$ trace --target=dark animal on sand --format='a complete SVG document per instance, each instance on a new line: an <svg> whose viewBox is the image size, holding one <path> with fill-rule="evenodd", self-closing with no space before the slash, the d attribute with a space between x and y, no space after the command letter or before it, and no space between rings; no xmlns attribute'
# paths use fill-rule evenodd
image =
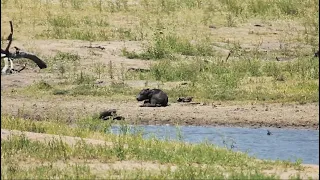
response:
<svg viewBox="0 0 320 180"><path fill-rule="evenodd" d="M319 57L319 49L314 55L314 57Z"/></svg>
<svg viewBox="0 0 320 180"><path fill-rule="evenodd" d="M142 72L150 72L150 69L136 68L132 68L134 67L128 69L128 71Z"/></svg>
<svg viewBox="0 0 320 180"><path fill-rule="evenodd" d="M118 116L116 113L116 109L108 109L110 110L105 110L100 113L99 118L100 119L105 120L109 120L111 118L114 120L124 120L125 118L121 116Z"/></svg>
<svg viewBox="0 0 320 180"><path fill-rule="evenodd" d="M139 107L163 107L168 106L168 97L166 93L159 89L144 89L140 91L140 93L136 96L137 101L144 101L144 103Z"/></svg>
<svg viewBox="0 0 320 180"><path fill-rule="evenodd" d="M177 102L191 102L193 98L194 97L179 97L177 100Z"/></svg>

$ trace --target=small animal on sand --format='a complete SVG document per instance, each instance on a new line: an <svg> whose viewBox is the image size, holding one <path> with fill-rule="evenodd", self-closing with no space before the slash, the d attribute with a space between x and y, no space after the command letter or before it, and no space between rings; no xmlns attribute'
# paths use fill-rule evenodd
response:
<svg viewBox="0 0 320 180"><path fill-rule="evenodd" d="M109 120L111 118L114 120L124 120L125 118L121 116L118 116L116 113L116 109L107 109L109 110L105 110L101 112L100 111L99 118L100 119L105 120Z"/></svg>
<svg viewBox="0 0 320 180"><path fill-rule="evenodd" d="M177 100L177 102L191 102L193 98L194 97L179 97Z"/></svg>

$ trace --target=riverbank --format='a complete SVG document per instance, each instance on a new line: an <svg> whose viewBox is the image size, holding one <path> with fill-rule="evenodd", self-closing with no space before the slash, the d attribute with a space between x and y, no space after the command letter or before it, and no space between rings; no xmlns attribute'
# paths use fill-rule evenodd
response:
<svg viewBox="0 0 320 180"><path fill-rule="evenodd" d="M116 137L108 135L96 135L96 139L73 137L42 133L24 132L15 130L1 129L1 140L3 157L1 166L3 178L12 178L27 177L32 175L36 178L48 178L57 177L62 175L66 177L77 177L81 179L90 178L131 178L135 177L144 178L163 178L167 179L176 178L212 178L216 177L235 178L272 178L288 179L295 177L302 179L310 178L315 179L319 179L319 166L313 165L297 164L279 161L275 162L255 159L249 157L242 153L237 153L232 151L203 144L197 145L189 145L177 142L162 142L155 140L142 140L137 137L125 136ZM162 151L166 152L169 148L175 148L167 155L161 156ZM42 151L50 146L56 150ZM39 173L43 170L47 170L45 174ZM35 148L39 150L30 151L30 148ZM54 172L60 172L60 175L54 175ZM101 153L108 153L108 158ZM197 154L193 158L192 152ZM161 154L152 154L156 151ZM121 154L118 153L121 146ZM214 174L210 173L214 170Z"/></svg>

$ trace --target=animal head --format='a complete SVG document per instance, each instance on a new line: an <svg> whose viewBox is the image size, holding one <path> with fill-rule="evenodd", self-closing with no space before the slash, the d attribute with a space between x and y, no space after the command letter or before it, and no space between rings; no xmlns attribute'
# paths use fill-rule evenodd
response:
<svg viewBox="0 0 320 180"><path fill-rule="evenodd" d="M151 91L148 87L148 89L144 89L140 91L136 98L138 102L139 101L142 101L148 99L150 99L152 95L152 89Z"/></svg>
<svg viewBox="0 0 320 180"><path fill-rule="evenodd" d="M181 102L185 99L183 97L179 97L177 100L177 102Z"/></svg>

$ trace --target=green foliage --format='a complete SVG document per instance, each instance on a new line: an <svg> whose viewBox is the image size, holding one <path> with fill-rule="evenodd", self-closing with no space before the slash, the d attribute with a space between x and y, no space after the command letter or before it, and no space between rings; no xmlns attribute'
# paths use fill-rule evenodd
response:
<svg viewBox="0 0 320 180"><path fill-rule="evenodd" d="M177 81L191 81L188 85L166 90L170 96L176 97L181 96L192 96L205 99L220 100L253 100L285 102L288 101L301 101L314 102L318 100L318 85L317 80L319 75L318 62L313 58L301 58L296 60L284 62L268 61L262 61L258 59L249 60L245 59L226 62L222 62L215 58L208 57L204 58L193 58L189 60L182 60L174 61L165 59L153 64L149 72L142 72L130 73L132 78L151 80L156 80L164 82ZM245 81L249 77L258 81ZM252 86L256 88L251 89Z"/></svg>
<svg viewBox="0 0 320 180"><path fill-rule="evenodd" d="M134 52L130 52L125 49L122 49L122 54L127 57L131 59L135 58L144 59L158 59L169 58L177 54L188 56L213 56L214 52L212 48L209 44L209 42L191 43L191 40L187 38L183 38L178 36L174 34L165 34L161 31L154 34L153 41L147 44L143 52L138 54Z"/></svg>
<svg viewBox="0 0 320 180"><path fill-rule="evenodd" d="M121 55L133 59L159 60L153 61L149 72L132 72L122 75L118 83L118 71L111 60L108 64L93 62L89 72L79 66L81 58L78 53L58 51L55 56L46 58L47 68L43 72L57 73L58 77L52 81L42 79L23 89L14 89L11 93L20 92L31 97L43 98L43 95L60 95L62 99L72 96L98 96L111 98L122 96L132 99L141 90L127 86L124 80L131 79L156 80L162 82L189 81L188 85L179 85L175 87L163 87L170 97L189 96L209 100L242 100L282 102L297 102L301 104L319 101L319 60L306 55L318 48L319 24L319 2L315 0L304 1L300 0L195 0L143 0L135 3L125 0L108 1L96 0L61 0L57 3L52 1L24 0L20 1L1 1L2 11L13 16L4 18L14 19L16 38L24 37L46 39L73 39L89 41L132 41L142 40L146 43L141 52L129 51L123 47ZM46 179L92 179L99 178L90 171L90 167L77 162L62 169L56 167L57 161L69 162L75 159L83 161L94 160L104 163L116 160L149 161L176 164L176 170L162 170L159 174L147 172L143 170L110 170L104 179L126 179L134 177L138 179L223 179L228 172L228 179L278 179L278 177L264 175L261 170L276 166L276 163L257 162L245 154L234 152L207 144L191 145L175 142L152 139L146 140L142 139L142 133L130 134L129 126L121 124L121 135L110 134L110 126L116 121L100 121L96 115L87 117L83 111L73 118L64 116L60 110L37 118L37 112L18 112L17 117L9 117L2 115L1 127L26 131L83 137L97 137L111 142L113 146L103 145L93 146L81 141L72 146L58 138L43 143L29 140L24 136L13 136L9 140L1 142L2 156L1 179L23 179L27 178ZM242 35L243 31L238 34L229 34L228 30L255 22L259 20L266 26L257 31L248 32L255 42L256 35L268 40L269 33L273 33L277 40L290 44L305 44L310 46L308 50L298 48L292 49L286 46L278 51L273 49L267 54L256 49L248 51L242 47L243 42L229 40ZM218 46L216 40L228 43L224 48L231 50L232 54L228 61L212 48L213 43ZM298 59L286 62L273 61L275 54L276 55L294 56ZM20 163L31 159L37 161L37 167L23 167ZM208 25L218 26L219 37L213 37L216 29L208 28ZM276 27L273 19L291 27ZM95 83L96 79L102 79L108 85ZM1 34L2 44L6 37ZM273 31L264 32L264 30L269 28ZM281 33L286 28L291 31ZM180 140L183 136L177 132ZM299 160L294 166L300 166ZM281 38L284 34L289 37ZM170 98L171 102L176 98ZM266 27L270 23L271 27Z"/></svg>
<svg viewBox="0 0 320 180"><path fill-rule="evenodd" d="M225 173L234 179L278 179L273 175L266 175L262 174L262 170L281 165L282 162L275 162L257 161L253 158L243 153L236 152L223 148L218 148L213 145L207 143L195 144L194 145L171 141L162 141L154 138L148 139L143 139L141 133L135 134L128 134L128 124L122 123L120 126L121 131L119 135L110 134L105 130L110 128L110 122L102 121L92 118L82 118L76 125L71 127L64 123L49 120L48 122L34 121L33 123L34 129L43 129L43 132L71 136L77 135L82 132L81 137L89 137L94 135L109 141L106 144L94 145L87 143L84 139L78 140L72 145L64 141L62 137L49 139L44 142L30 140L24 135L11 135L8 140L1 141L3 163L1 167L3 173L1 174L2 178L25 178L31 176L44 178L63 177L82 179L89 178L94 178L100 175L92 172L90 166L85 166L82 162L89 162L92 160L96 160L102 163L111 162L115 160L149 161L174 164L178 167L174 171L160 170L161 174L144 172L139 176L145 178L149 177L167 179L176 178L189 179L220 179L225 177ZM23 119L2 116L2 121L1 128L23 130L29 130L31 123ZM31 166L27 168L22 166L18 163L21 158L27 160L31 159L42 163ZM110 171L105 178L115 174L125 176L122 171ZM67 164L62 170L56 166L59 161ZM288 162L287 167L295 166L300 167L300 163L293 164ZM74 161L74 159L78 160L70 166L66 163ZM140 171L136 171L130 173L130 177ZM224 168L223 172L220 168Z"/></svg>
<svg viewBox="0 0 320 180"><path fill-rule="evenodd" d="M39 89L40 90L48 90L52 89L52 86L45 81L44 80L40 80L38 83L34 84L35 88Z"/></svg>

